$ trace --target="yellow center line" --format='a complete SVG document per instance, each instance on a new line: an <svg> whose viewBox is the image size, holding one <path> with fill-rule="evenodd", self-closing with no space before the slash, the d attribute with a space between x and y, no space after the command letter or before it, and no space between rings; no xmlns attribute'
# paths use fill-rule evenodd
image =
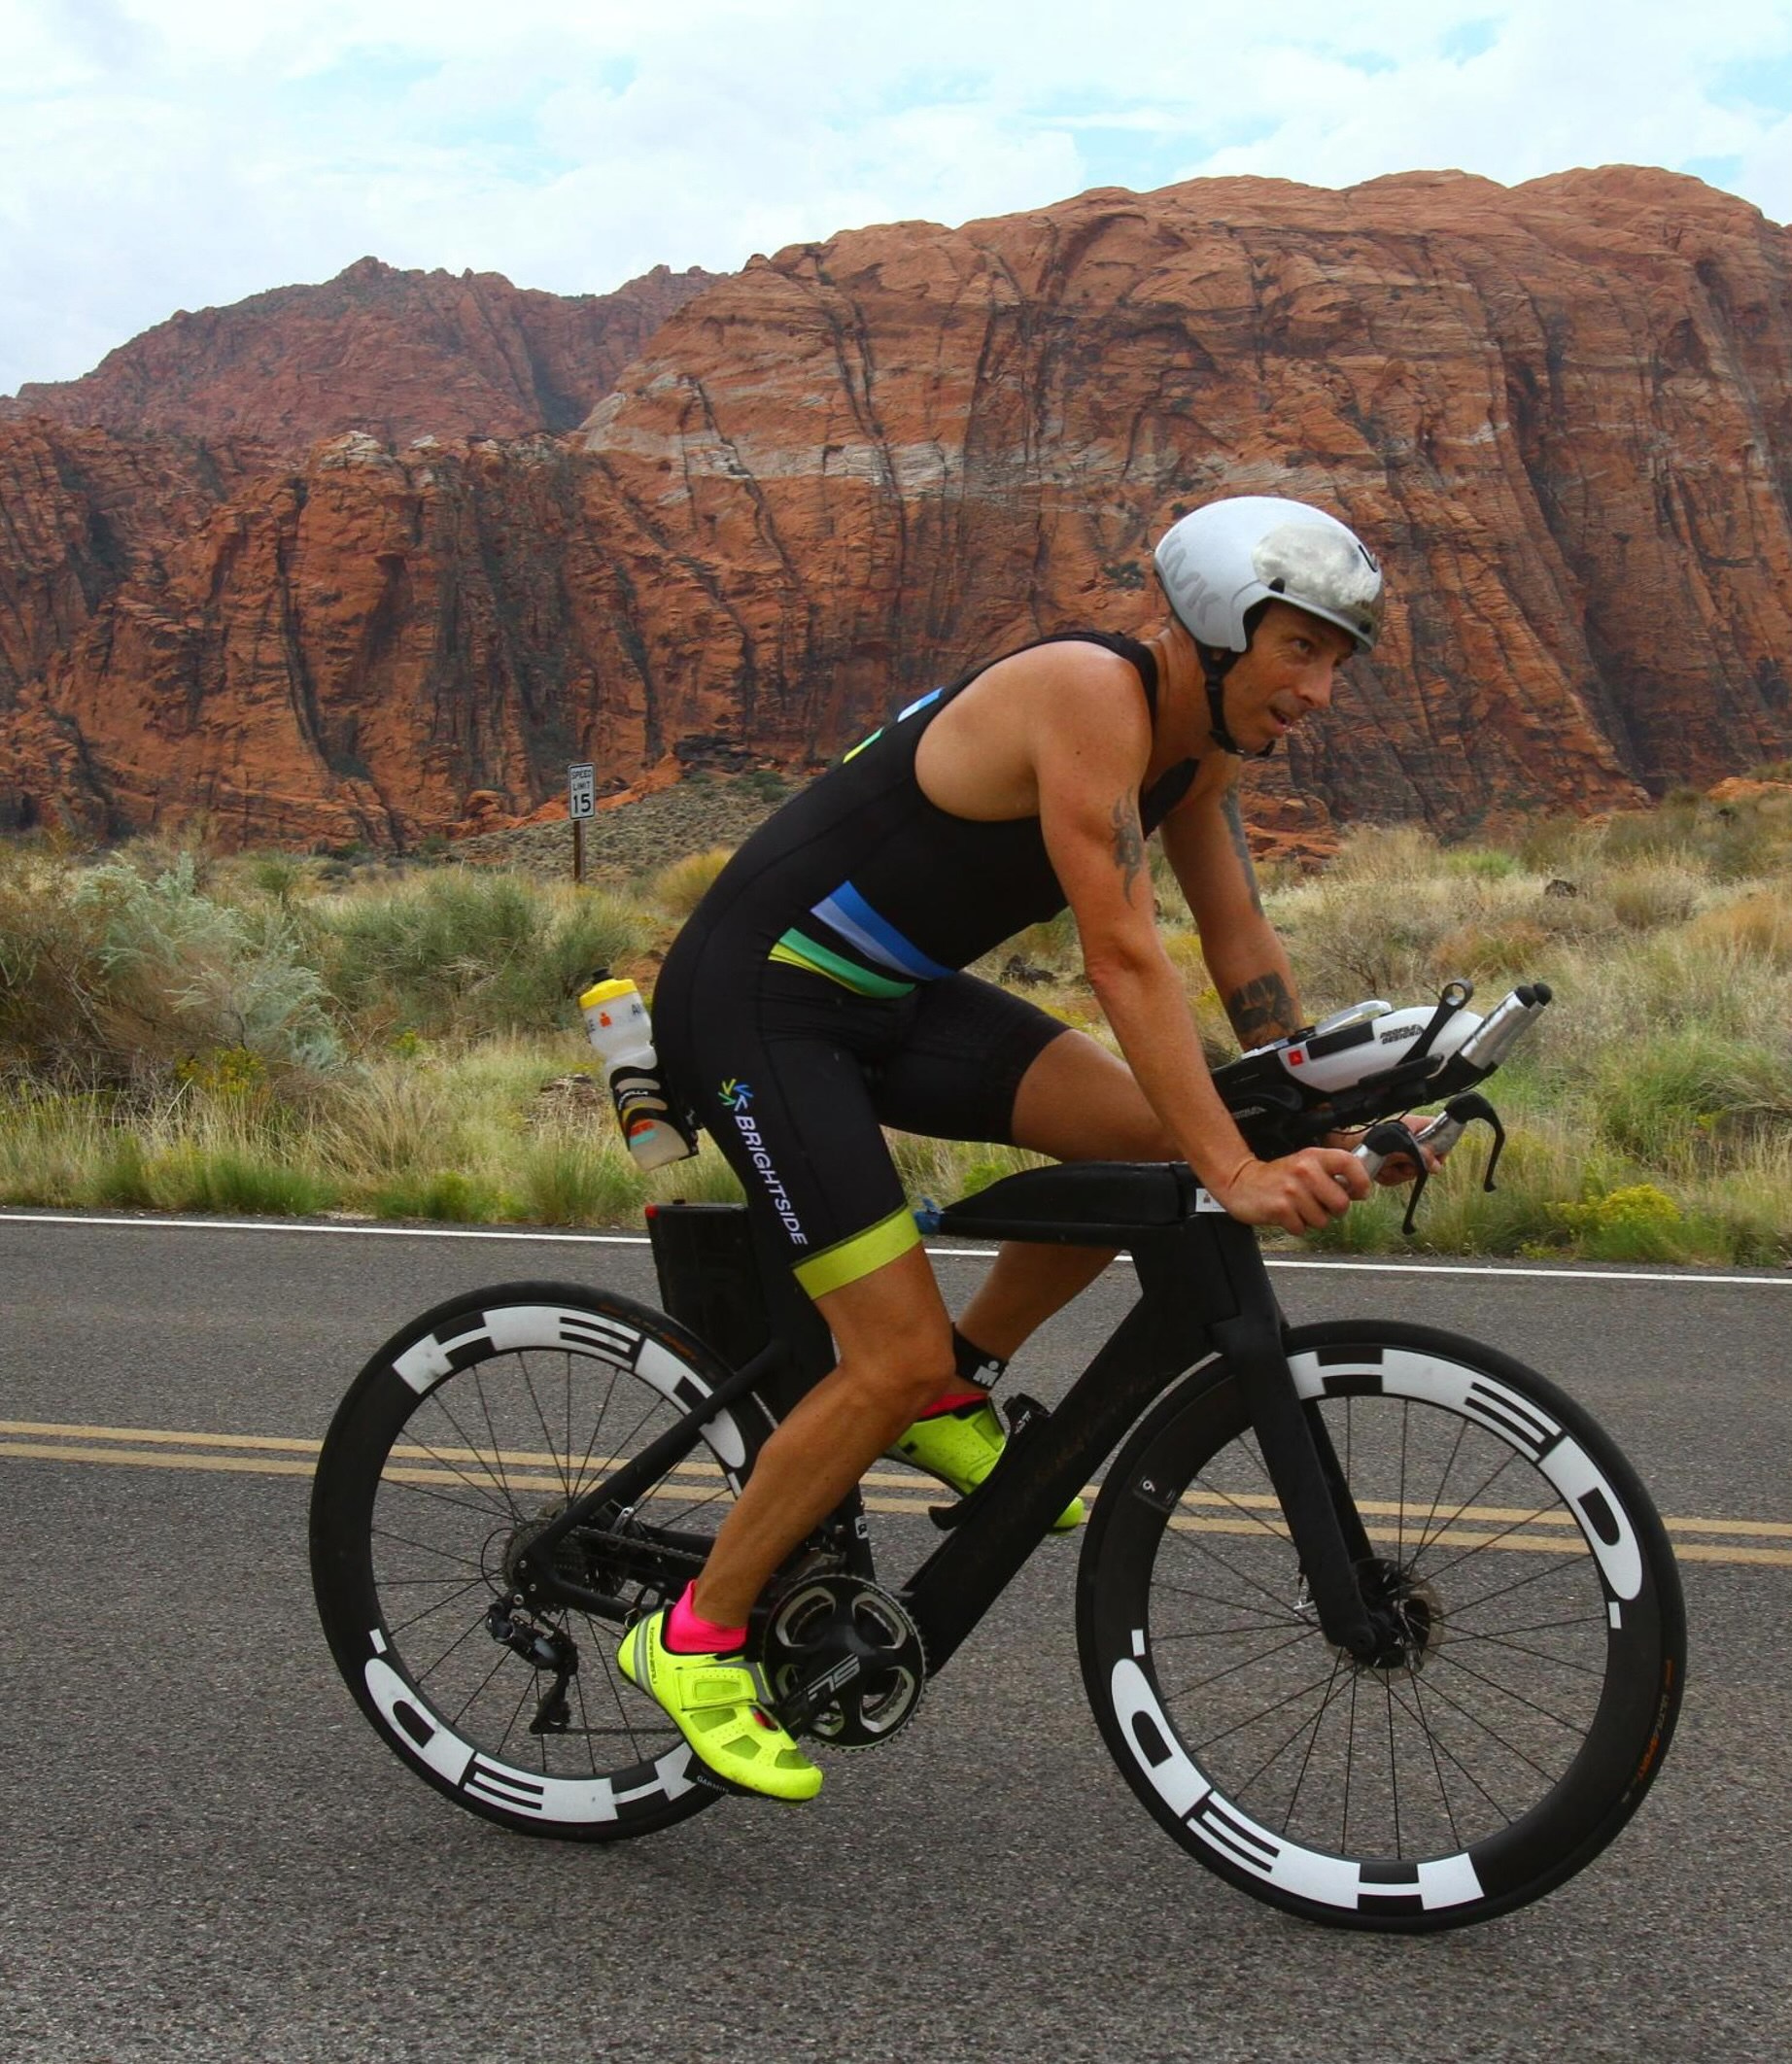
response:
<svg viewBox="0 0 1792 2064"><path fill-rule="evenodd" d="M0 1458L281 1476L309 1476L322 1443L314 1439L0 1419ZM1396 1520L1396 1527L1368 1525L1371 1539L1398 1541L1413 1527L1444 1527L1434 1540L1466 1547L1487 1545L1523 1551L1573 1552L1566 1533L1524 1531L1573 1528L1567 1512L1473 1505L1446 1510L1371 1498L1361 1503L1364 1519ZM424 1486L476 1483L458 1464L467 1464L494 1484L493 1462L501 1469L503 1490L545 1497L564 1493L566 1459L545 1450L506 1449L496 1452L399 1444L392 1452L401 1464L384 1471L387 1480ZM1792 1541L1792 1523L1671 1515L1664 1520L1680 1560L1792 1567L1792 1551L1742 1544L1755 1541ZM1273 1494L1226 1495L1198 1491L1183 1494L1173 1529L1200 1532L1286 1534L1278 1507ZM871 1511L917 1513L950 1495L916 1472L871 1471L862 1481L869 1491L895 1490L906 1496L866 1497ZM659 1495L683 1502L711 1497L722 1473L714 1462L690 1458L674 1473L699 1483L668 1487ZM619 1466L624 1457L579 1456L573 1473ZM1687 1537L1713 1534L1733 1537L1717 1544ZM1089 1485L1084 1495L1092 1499L1101 1487ZM1491 1533L1473 1531L1488 1524L1501 1530Z"/></svg>

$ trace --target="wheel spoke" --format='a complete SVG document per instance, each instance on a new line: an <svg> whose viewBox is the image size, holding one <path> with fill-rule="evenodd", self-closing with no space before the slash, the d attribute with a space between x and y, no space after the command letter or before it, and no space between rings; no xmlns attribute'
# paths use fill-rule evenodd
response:
<svg viewBox="0 0 1792 2064"><path fill-rule="evenodd" d="M440 1560L453 1562L463 1567L478 1569L483 1565L473 1558L442 1547L438 1544L420 1540L388 1528L375 1526L370 1531L370 1539L413 1548L422 1553L434 1556Z"/></svg>
<svg viewBox="0 0 1792 2064"><path fill-rule="evenodd" d="M1441 1649L1438 1653L1438 1661L1546 1721L1566 1733L1578 1735L1584 1731L1580 1722L1568 1719L1465 1664L1459 1658Z"/></svg>
<svg viewBox="0 0 1792 2064"><path fill-rule="evenodd" d="M1189 1555L1195 1553L1197 1542L1199 1554L1207 1560L1217 1564L1248 1590L1258 1593L1284 1611L1289 1611L1286 1601L1269 1585L1241 1569L1211 1546L1210 1537L1176 1534L1173 1538L1185 1544ZM1292 1554L1292 1545L1279 1536L1275 1536L1278 1546Z"/></svg>
<svg viewBox="0 0 1792 2064"><path fill-rule="evenodd" d="M1216 1745L1233 1737L1245 1728L1258 1725L1261 1721L1306 1696L1329 1681L1330 1672L1327 1670L1258 1711L1253 1712L1192 1744L1192 1753L1198 1759Z"/></svg>
<svg viewBox="0 0 1792 2064"><path fill-rule="evenodd" d="M1598 1668L1544 1649L1531 1646L1502 1635L1480 1634L1461 1636L1456 1645L1463 1639L1470 1639L1546 1662L1559 1668L1574 1671L1602 1682L1605 1672L1602 1667Z"/></svg>
<svg viewBox="0 0 1792 2064"><path fill-rule="evenodd" d="M1179 1629L1173 1633L1154 1632L1154 1646L1160 1646L1167 1641L1190 1639L1215 1639L1238 1634L1261 1633L1272 1628L1279 1628L1287 1624L1288 1616L1272 1621L1265 1614L1253 1621L1242 1624L1218 1628Z"/></svg>
<svg viewBox="0 0 1792 2064"><path fill-rule="evenodd" d="M1443 1774L1437 1740L1424 1711L1423 1695L1419 1676L1416 1672L1409 1681L1413 1702L1411 1716L1415 1719L1430 1754L1442 1806L1450 1827L1453 1847L1461 1848L1462 1840L1455 1814ZM1391 1685L1390 1696L1395 1696Z"/></svg>
<svg viewBox="0 0 1792 2064"><path fill-rule="evenodd" d="M411 1672L420 1688L440 1669L450 1657L456 1654L474 1633L484 1631L483 1614L468 1624L450 1645L430 1663ZM390 1630L394 1636L402 1630Z"/></svg>
<svg viewBox="0 0 1792 2064"><path fill-rule="evenodd" d="M1326 1694L1315 1715L1306 1749L1281 1824L1284 1834L1290 1829L1301 1790L1312 1763L1314 1749L1321 1727L1337 1695L1337 1688L1344 1666L1342 1655L1334 1658L1331 1675Z"/></svg>
<svg viewBox="0 0 1792 2064"><path fill-rule="evenodd" d="M406 1620L388 1626L387 1634L391 1640L451 1606L469 1592L485 1589L483 1578L473 1578L460 1585L450 1596L435 1600ZM482 1623L482 1617L475 1625Z"/></svg>
<svg viewBox="0 0 1792 2064"><path fill-rule="evenodd" d="M1207 1689L1235 1675L1241 1670L1252 1668L1312 1637L1309 1630L1302 1629L1272 1646L1204 1677L1192 1681L1165 1694L1171 1700L1179 1700L1192 1693Z"/></svg>

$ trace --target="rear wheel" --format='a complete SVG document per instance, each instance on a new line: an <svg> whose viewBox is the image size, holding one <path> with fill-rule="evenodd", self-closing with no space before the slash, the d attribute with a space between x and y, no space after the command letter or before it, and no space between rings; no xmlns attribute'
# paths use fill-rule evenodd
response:
<svg viewBox="0 0 1792 2064"><path fill-rule="evenodd" d="M1373 1559L1362 1576L1398 1634L1379 1668L1357 1664L1322 1634L1236 1383L1224 1362L1211 1362L1161 1402L1111 1468L1085 1546L1079 1583L1079 1635L1086 1686L1107 1742L1127 1780L1162 1825L1200 1861L1253 1895L1325 1923L1394 1930L1437 1929L1479 1920L1537 1898L1583 1866L1621 1829L1651 1782L1671 1736L1684 1675L1684 1611L1671 1548L1647 1496L1616 1448L1570 1399L1519 1362L1458 1336L1390 1323L1310 1326L1292 1335L1289 1354L1302 1398L1328 1434L1368 1534Z"/></svg>
<svg viewBox="0 0 1792 2064"><path fill-rule="evenodd" d="M310 1518L314 1591L333 1654L362 1712L399 1757L461 1806L525 1832L590 1840L631 1836L671 1824L720 1796L691 1776L689 1751L660 1707L622 1676L614 1653L627 1622L673 1598L697 1569L771 1426L752 1400L706 1422L702 1443L621 1513L603 1513L553 1551L562 1576L613 1602L605 1611L526 1606L515 1577L519 1551L573 1498L596 1486L712 1393L728 1372L696 1339L662 1315L623 1297L559 1284L523 1283L460 1296L423 1315L375 1354L342 1403L320 1457Z"/></svg>

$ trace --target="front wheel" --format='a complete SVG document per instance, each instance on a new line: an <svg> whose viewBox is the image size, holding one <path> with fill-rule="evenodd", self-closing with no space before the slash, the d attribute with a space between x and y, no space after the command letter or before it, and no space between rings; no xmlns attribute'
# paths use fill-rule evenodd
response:
<svg viewBox="0 0 1792 2064"><path fill-rule="evenodd" d="M1201 1862L1252 1895L1323 1923L1404 1932L1480 1921L1539 1897L1581 1868L1618 1833L1651 1783L1671 1737L1684 1676L1684 1613L1673 1557L1649 1497L1616 1447L1570 1398L1511 1358L1450 1333L1387 1322L1303 1327L1289 1338L1289 1359L1308 1413L1327 1433L1370 1540L1364 1584L1401 1631L1396 1653L1360 1665L1323 1634L1232 1370L1215 1359L1179 1386L1139 1428L1111 1469L1081 1555L1078 1634L1086 1687L1111 1754L1154 1817Z"/></svg>
<svg viewBox="0 0 1792 2064"><path fill-rule="evenodd" d="M416 1319L372 1358L339 1407L321 1454L311 1510L312 1580L335 1662L367 1719L402 1761L463 1807L524 1833L602 1840L663 1828L720 1796L691 1775L689 1751L660 1707L622 1677L613 1653L628 1621L673 1599L695 1573L771 1426L753 1398L704 1422L701 1441L622 1511L598 1510L552 1550L557 1568L603 1610L529 1606L516 1571L532 1536L706 1399L728 1372L697 1339L660 1314L621 1296L552 1283L518 1283L459 1296Z"/></svg>

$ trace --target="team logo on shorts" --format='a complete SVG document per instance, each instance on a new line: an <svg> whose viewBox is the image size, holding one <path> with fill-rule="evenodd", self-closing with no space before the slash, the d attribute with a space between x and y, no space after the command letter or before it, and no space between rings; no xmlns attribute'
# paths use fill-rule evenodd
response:
<svg viewBox="0 0 1792 2064"><path fill-rule="evenodd" d="M736 1078L724 1082L717 1092L723 1105L731 1112L741 1142L765 1187L767 1196L792 1241L797 1247L810 1244L758 1127L748 1113L753 1097L751 1086Z"/></svg>

